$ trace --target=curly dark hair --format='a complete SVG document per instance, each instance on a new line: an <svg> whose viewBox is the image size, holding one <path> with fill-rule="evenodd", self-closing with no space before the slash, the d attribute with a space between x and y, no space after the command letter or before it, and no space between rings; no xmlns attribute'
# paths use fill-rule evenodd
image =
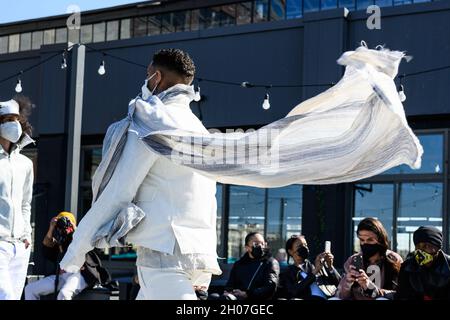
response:
<svg viewBox="0 0 450 320"><path fill-rule="evenodd" d="M28 116L29 117L34 106L29 98L25 96L21 95L16 95L12 98L19 104L19 123L21 124L23 133L22 138L24 134L28 134L30 137L32 134L32 127L28 120Z"/></svg>
<svg viewBox="0 0 450 320"><path fill-rule="evenodd" d="M169 48L171 49L162 49L156 52L153 57L153 65L155 66L164 68L175 73L184 78L186 84L188 84L193 80L195 73L195 67L194 63L189 54L179 49Z"/></svg>

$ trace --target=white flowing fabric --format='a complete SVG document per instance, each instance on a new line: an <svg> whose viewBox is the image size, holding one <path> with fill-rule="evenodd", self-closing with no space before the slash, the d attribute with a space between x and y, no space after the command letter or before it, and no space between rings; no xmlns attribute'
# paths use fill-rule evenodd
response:
<svg viewBox="0 0 450 320"><path fill-rule="evenodd" d="M336 85L322 93L299 104L284 118L252 132L242 133L194 133L170 126L163 129L160 122L133 120L139 124L141 138L151 149L177 163L187 166L221 183L265 187L278 187L293 184L331 184L355 181L375 175L403 163L414 169L420 168L423 150L417 138L407 124L405 113L393 80L397 74L401 59L405 57L405 53L382 48L375 50L360 45L355 51L345 52L336 62L346 67L344 75ZM135 110L146 110L147 114L157 113L157 119L170 119L162 122L168 123L180 116L175 108L166 107L156 98L151 104L137 98Z"/></svg>

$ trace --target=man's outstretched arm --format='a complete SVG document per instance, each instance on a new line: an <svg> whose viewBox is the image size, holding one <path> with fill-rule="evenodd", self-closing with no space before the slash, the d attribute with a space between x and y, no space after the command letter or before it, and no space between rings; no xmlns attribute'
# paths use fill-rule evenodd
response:
<svg viewBox="0 0 450 320"><path fill-rule="evenodd" d="M134 198L138 189L154 163L157 159L158 155L150 150L137 136L135 133L128 132L125 147L109 182L97 200L81 221L74 234L73 240L60 264L61 269L70 272L75 272L79 270L85 261L85 254L94 248L91 245L91 240L99 228L114 218L122 208L128 205Z"/></svg>

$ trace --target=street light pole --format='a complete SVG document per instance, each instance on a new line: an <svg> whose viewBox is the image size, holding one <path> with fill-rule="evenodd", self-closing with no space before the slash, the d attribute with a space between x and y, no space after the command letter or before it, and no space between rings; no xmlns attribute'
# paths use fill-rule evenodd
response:
<svg viewBox="0 0 450 320"><path fill-rule="evenodd" d="M85 45L75 45L72 49L73 58L71 63L70 82L70 97L69 104L68 125L67 157L66 178L65 207L70 208L70 212L77 216L78 204L79 180L81 145L81 133L82 121L83 99L84 79L85 65Z"/></svg>

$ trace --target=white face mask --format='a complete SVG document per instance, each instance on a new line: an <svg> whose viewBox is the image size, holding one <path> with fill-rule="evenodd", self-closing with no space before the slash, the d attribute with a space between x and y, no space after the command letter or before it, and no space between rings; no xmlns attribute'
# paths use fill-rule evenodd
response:
<svg viewBox="0 0 450 320"><path fill-rule="evenodd" d="M9 141L13 143L17 143L19 140L22 134L22 128L19 122L17 121L9 121L0 125L0 136Z"/></svg>
<svg viewBox="0 0 450 320"><path fill-rule="evenodd" d="M144 84L141 89L142 94L142 98L145 100L152 96L157 87L159 83L159 82L157 83L153 89L153 90L150 91L148 87L148 81L153 78L156 74L157 73L155 73L150 76L150 77L145 79Z"/></svg>

